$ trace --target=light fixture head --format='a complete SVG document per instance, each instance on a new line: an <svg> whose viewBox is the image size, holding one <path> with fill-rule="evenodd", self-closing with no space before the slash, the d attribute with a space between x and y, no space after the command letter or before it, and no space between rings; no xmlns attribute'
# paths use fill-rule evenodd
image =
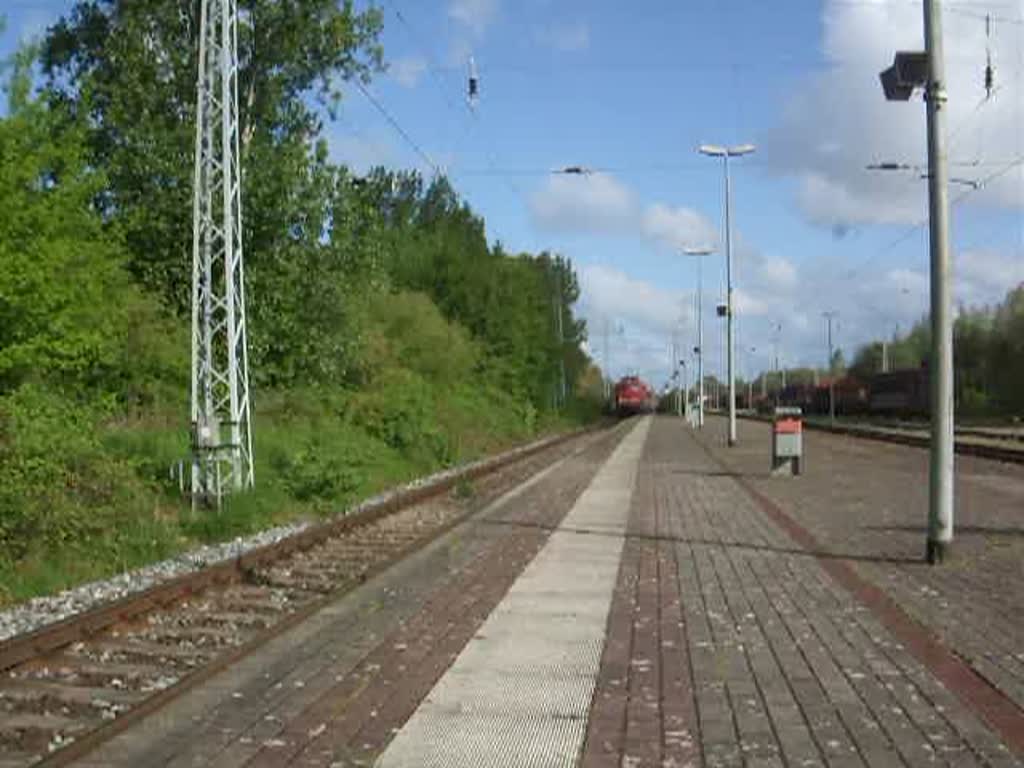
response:
<svg viewBox="0 0 1024 768"><path fill-rule="evenodd" d="M726 148L718 145L710 144L703 144L699 146L698 151L703 154L713 156L723 156L727 154Z"/></svg>
<svg viewBox="0 0 1024 768"><path fill-rule="evenodd" d="M754 144L744 144L728 147L712 144L701 144L698 149L700 153L711 156L724 157L722 156L736 157L754 152L756 148Z"/></svg>

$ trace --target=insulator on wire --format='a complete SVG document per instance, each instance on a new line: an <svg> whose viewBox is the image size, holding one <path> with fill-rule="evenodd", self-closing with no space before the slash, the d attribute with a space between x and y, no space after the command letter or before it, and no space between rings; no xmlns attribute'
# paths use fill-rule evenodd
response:
<svg viewBox="0 0 1024 768"><path fill-rule="evenodd" d="M471 104L475 104L479 96L479 77L476 68L475 61L471 55L468 65L469 70L468 77L468 98Z"/></svg>
<svg viewBox="0 0 1024 768"><path fill-rule="evenodd" d="M984 77L984 85L986 92L986 99L991 98L994 88L994 68L992 64L991 49L991 22L990 15L986 15L986 65Z"/></svg>

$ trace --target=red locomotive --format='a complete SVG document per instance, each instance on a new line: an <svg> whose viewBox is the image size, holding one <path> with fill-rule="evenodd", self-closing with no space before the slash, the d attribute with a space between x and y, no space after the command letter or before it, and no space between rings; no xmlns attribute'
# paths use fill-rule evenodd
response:
<svg viewBox="0 0 1024 768"><path fill-rule="evenodd" d="M654 390L645 382L637 376L626 376L619 380L614 387L613 404L615 412L621 416L626 416L653 412L656 400Z"/></svg>

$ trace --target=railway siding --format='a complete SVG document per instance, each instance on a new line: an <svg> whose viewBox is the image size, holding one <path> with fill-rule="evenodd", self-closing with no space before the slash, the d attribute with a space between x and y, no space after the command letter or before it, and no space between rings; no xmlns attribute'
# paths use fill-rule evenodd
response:
<svg viewBox="0 0 1024 768"><path fill-rule="evenodd" d="M831 422L820 417L804 417L804 426L808 429L916 447L926 447L930 445L930 437L926 428L918 427L895 426L884 424ZM957 429L954 445L956 453L1013 463L1024 463L1024 446L1016 432L1010 431L1005 433L976 429ZM739 418L750 421L769 422L771 417L740 414Z"/></svg>

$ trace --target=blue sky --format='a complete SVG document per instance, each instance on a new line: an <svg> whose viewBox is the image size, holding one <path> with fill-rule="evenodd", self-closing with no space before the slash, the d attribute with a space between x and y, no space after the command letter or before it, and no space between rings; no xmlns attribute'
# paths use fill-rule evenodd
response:
<svg viewBox="0 0 1024 768"><path fill-rule="evenodd" d="M926 182L913 171L882 173L864 170L873 161L925 162L924 107L919 97L907 104L886 104L876 77L897 50L922 48L921 4L912 0L696 0L678 1L564 0L381 0L388 71L373 82L371 92L487 222L488 235L512 250L555 250L574 260L584 289L579 308L591 325L594 355L601 358L604 321L613 329L611 370L615 376L631 368L659 383L666 378L672 332L686 348L694 343L695 264L678 253L686 245L722 246L722 163L696 154L699 143L756 143L758 151L733 163L733 198L740 363L750 373L766 367L776 336L784 364L821 364L825 358L824 310L839 311L838 341L850 356L858 343L910 326L927 308ZM1021 212L1024 184L1018 160L1024 153L1020 131L1024 108L1019 86L1024 65L1024 0L964 0L944 3L953 175L973 182L997 176L979 189L954 184L954 241L957 301L972 305L995 302L1024 276ZM338 119L326 128L335 158L361 170L375 163L434 171L357 89L350 89ZM20 35L37 33L71 5L64 0L2 0L10 27L0 40L0 53L8 53ZM705 259L705 347L710 371L719 366L721 325L712 312L724 284L724 260L720 253ZM480 100L472 110L464 100L470 55L480 77ZM987 48L996 66L996 90L987 101L982 86ZM550 169L579 164L597 171L584 177L551 175ZM985 38L985 13L993 16L990 38Z"/></svg>

